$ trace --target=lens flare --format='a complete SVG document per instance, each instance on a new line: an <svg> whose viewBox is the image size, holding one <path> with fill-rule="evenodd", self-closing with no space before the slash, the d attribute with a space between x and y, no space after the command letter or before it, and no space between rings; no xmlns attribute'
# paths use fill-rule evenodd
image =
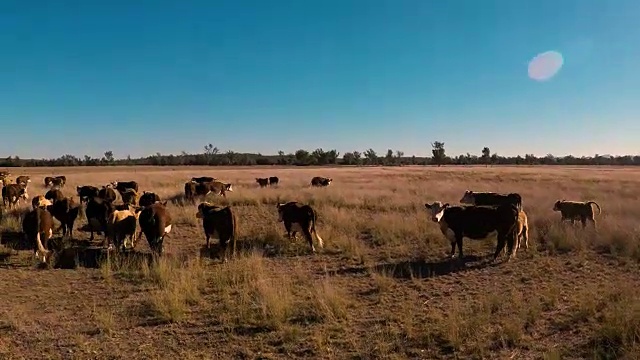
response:
<svg viewBox="0 0 640 360"><path fill-rule="evenodd" d="M548 52L541 53L535 56L528 64L528 76L532 79L538 81L545 81L550 79L556 75L562 67L564 62L562 54L556 51L546 51Z"/></svg>

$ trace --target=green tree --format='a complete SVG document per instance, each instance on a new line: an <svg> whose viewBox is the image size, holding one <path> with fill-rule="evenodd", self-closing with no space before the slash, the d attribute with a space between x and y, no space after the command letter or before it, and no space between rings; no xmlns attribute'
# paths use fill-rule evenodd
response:
<svg viewBox="0 0 640 360"><path fill-rule="evenodd" d="M446 157L444 145L445 145L444 142L434 141L436 142L432 143L432 147L433 163L439 166L441 166L445 161Z"/></svg>

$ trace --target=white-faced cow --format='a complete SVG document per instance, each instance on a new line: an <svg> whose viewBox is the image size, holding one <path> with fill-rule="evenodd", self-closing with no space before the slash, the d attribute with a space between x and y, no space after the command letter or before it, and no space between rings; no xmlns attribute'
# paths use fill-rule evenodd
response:
<svg viewBox="0 0 640 360"><path fill-rule="evenodd" d="M519 212L514 204L506 204L495 207L487 206L450 206L437 201L432 204L425 204L425 208L429 211L432 221L438 223L442 232L451 244L450 258L455 257L455 248L458 247L459 259L463 259L462 245L464 236L471 239L484 239L489 237L492 233L497 232L498 242L494 257L494 262L506 244L508 248L508 259L515 254L515 246L517 239L517 225Z"/></svg>

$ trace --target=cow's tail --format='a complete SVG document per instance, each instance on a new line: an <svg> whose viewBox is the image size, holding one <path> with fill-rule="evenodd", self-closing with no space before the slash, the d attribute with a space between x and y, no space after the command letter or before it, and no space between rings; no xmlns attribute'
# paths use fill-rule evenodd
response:
<svg viewBox="0 0 640 360"><path fill-rule="evenodd" d="M594 201L588 201L587 203L590 207L592 203L593 204L597 206L596 207L598 208L598 215L602 214L601 213L601 209L599 205Z"/></svg>
<svg viewBox="0 0 640 360"><path fill-rule="evenodd" d="M41 219L40 210L39 212L37 208L36 211L36 227L37 225L36 234L36 239L35 239L38 250L38 252L44 255L47 252L42 243L40 229Z"/></svg>
<svg viewBox="0 0 640 360"><path fill-rule="evenodd" d="M312 228L311 226L312 231L316 238L318 242L320 247L323 248L324 246L324 242L323 240L318 233L316 228L317 218L317 214L315 210L311 209L310 214L311 212L312 224Z"/></svg>
<svg viewBox="0 0 640 360"><path fill-rule="evenodd" d="M232 229L231 240L232 244L232 257L235 258L236 254L236 244L237 238L236 240L237 228L235 214L232 212L230 208L229 209L231 215Z"/></svg>

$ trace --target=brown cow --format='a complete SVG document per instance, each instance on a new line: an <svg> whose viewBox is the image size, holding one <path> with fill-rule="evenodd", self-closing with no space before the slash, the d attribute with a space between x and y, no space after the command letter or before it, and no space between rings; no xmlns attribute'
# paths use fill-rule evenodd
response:
<svg viewBox="0 0 640 360"><path fill-rule="evenodd" d="M144 233L150 248L154 252L159 255L161 255L163 251L163 243L165 236L172 230L172 219L166 207L166 201L164 202L158 202L146 207L137 209L136 212L139 212L138 219L141 229L141 233Z"/></svg>
<svg viewBox="0 0 640 360"><path fill-rule="evenodd" d="M65 197L60 189L51 189L45 194L45 198L52 201L53 202L64 199Z"/></svg>
<svg viewBox="0 0 640 360"><path fill-rule="evenodd" d="M22 229L25 237L33 246L34 256L43 263L47 263L50 252L47 248L49 239L53 236L53 218L50 212L42 208L38 207L25 214L22 223Z"/></svg>
<svg viewBox="0 0 640 360"><path fill-rule="evenodd" d="M235 256L236 246L236 219L234 214L229 206L225 207L219 207L203 201L198 207L196 218L202 219L203 227L206 239L206 246L209 251L210 247L210 237L218 238L224 256L222 261L227 262L228 242L231 242L232 252L232 256Z"/></svg>
<svg viewBox="0 0 640 360"><path fill-rule="evenodd" d="M127 205L137 205L138 201L139 195L136 190L129 188L122 192L121 195L123 203Z"/></svg>
<svg viewBox="0 0 640 360"><path fill-rule="evenodd" d="M16 184L24 184L26 188L27 185L28 187L28 183L32 182L31 181L30 177L26 175L21 175L16 178Z"/></svg>
<svg viewBox="0 0 640 360"><path fill-rule="evenodd" d="M47 199L42 195L38 195L32 199L32 209L35 209L39 207L44 208L53 204L51 200Z"/></svg>
<svg viewBox="0 0 640 360"><path fill-rule="evenodd" d="M133 189L137 192L139 191L139 187L137 182L135 181L115 181L111 183L112 186L120 192L122 193L123 192L127 190L125 189Z"/></svg>
<svg viewBox="0 0 640 360"><path fill-rule="evenodd" d="M127 249L127 238L131 239L129 248L135 249L137 222L140 212L136 212L132 207L126 210L115 210L109 215L108 224L110 231L111 242L115 245L116 249L123 251Z"/></svg>
<svg viewBox="0 0 640 360"><path fill-rule="evenodd" d="M330 185L333 180L332 178L317 177L313 177L311 181L311 186L320 187L325 187Z"/></svg>
<svg viewBox="0 0 640 360"><path fill-rule="evenodd" d="M28 200L28 195L26 187L24 184L9 184L2 188L2 192L3 204L6 206L8 202L10 208L17 206L20 199Z"/></svg>

